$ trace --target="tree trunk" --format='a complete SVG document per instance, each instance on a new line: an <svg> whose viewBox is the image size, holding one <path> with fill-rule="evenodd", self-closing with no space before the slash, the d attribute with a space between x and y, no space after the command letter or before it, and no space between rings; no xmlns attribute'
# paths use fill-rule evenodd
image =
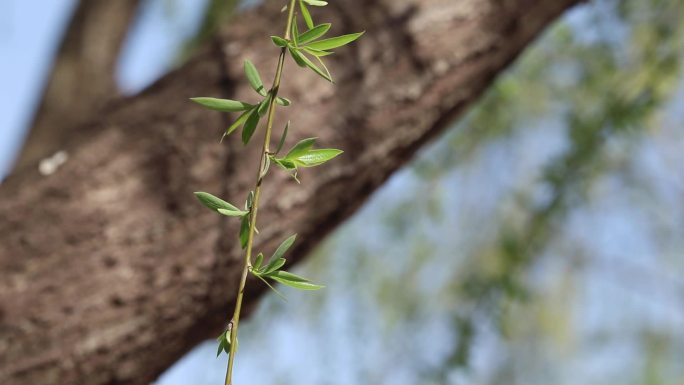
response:
<svg viewBox="0 0 684 385"><path fill-rule="evenodd" d="M25 144L16 163L17 169L36 164L38 160L52 154L68 142L70 130L90 120L99 113L106 104L119 96L114 77L116 65L120 50L140 0L81 0L77 6L57 55L39 107Z"/></svg>
<svg viewBox="0 0 684 385"><path fill-rule="evenodd" d="M208 49L140 95L102 114L96 126L83 126L67 146L71 159L52 175L44 178L31 169L10 177L0 189L0 367L1 385L64 384L96 385L147 384L201 340L217 335L232 307L243 256L236 239L237 224L199 206L191 192L199 190L217 194L239 204L254 183L259 146L242 147L236 136L219 145L218 140L228 121L224 115L199 108L186 100L193 96L226 96L253 101L255 96L243 79L242 59L251 58L266 78L272 77L278 52L267 37L281 32L281 2L270 2L241 15L219 34L215 50ZM417 149L454 121L517 56L530 41L576 0L348 0L335 2L313 16L332 21L337 33L366 29L365 38L334 56L330 66L338 85L333 86L288 61L281 93L295 101L292 107L279 109L279 128L290 118L294 124L289 137L292 142L307 136L318 136L320 145L344 149L346 154L323 167L301 172L301 186L275 168L266 179L255 249L269 252L291 232L301 234L290 259L295 262L352 213L396 170L410 159ZM264 289L259 282L250 281L246 295L248 314Z"/></svg>

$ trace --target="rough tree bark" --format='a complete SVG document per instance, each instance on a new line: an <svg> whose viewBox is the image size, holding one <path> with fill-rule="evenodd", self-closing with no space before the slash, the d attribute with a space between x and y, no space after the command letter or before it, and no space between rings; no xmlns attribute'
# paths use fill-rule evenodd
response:
<svg viewBox="0 0 684 385"><path fill-rule="evenodd" d="M236 224L202 209L190 193L201 189L241 202L253 182L258 146L245 149L233 138L221 146L217 140L227 122L222 115L198 108L187 101L190 96L227 96L250 99L253 94L242 78L242 58L251 58L268 78L278 51L266 37L281 30L280 2L271 2L247 13L219 33L217 49L206 50L142 94L107 111L96 123L82 126L67 146L71 159L52 176L42 177L30 169L10 177L0 189L0 381L4 385L53 384L146 384L201 340L218 334L231 307L241 263L241 251L235 240ZM278 241L295 231L301 236L292 257L297 260L349 215L423 144L445 129L545 27L576 0L349 0L332 2L323 18L333 20L338 32L366 29L366 36L331 62L338 85L333 87L288 61L282 92L297 103L281 111L280 119L293 119L293 141L304 136L319 136L321 145L333 145L346 151L343 157L323 168L303 172L301 187L280 172L271 173L264 192L256 250L271 250ZM247 311L254 306L264 286L251 281L247 295Z"/></svg>
<svg viewBox="0 0 684 385"><path fill-rule="evenodd" d="M25 145L15 165L20 169L33 164L60 148L68 141L68 131L97 115L106 104L119 96L114 77L116 64L119 52L140 0L81 0L72 17L62 43L55 57L53 68L48 80L42 99Z"/></svg>

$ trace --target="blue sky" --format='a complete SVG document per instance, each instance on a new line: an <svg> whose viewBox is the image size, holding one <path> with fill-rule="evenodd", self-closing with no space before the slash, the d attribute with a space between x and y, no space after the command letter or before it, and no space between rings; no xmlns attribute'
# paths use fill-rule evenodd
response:
<svg viewBox="0 0 684 385"><path fill-rule="evenodd" d="M40 6L31 1L9 0L0 3L0 66L0 179L5 175L25 135L25 127L30 123L46 78L56 46L61 37L64 24L68 19L75 3L75 0L42 0Z"/></svg>

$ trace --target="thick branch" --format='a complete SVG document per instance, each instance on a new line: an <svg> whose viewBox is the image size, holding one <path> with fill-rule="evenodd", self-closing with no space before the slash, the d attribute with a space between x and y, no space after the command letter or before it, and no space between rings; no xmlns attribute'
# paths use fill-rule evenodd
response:
<svg viewBox="0 0 684 385"><path fill-rule="evenodd" d="M39 159L50 155L69 141L69 133L71 129L93 119L101 110L106 103L111 101L119 95L114 81L115 67L119 52L140 0L81 0L72 18L60 48L55 58L52 70L38 110L25 145L16 164L17 168L35 164Z"/></svg>
<svg viewBox="0 0 684 385"><path fill-rule="evenodd" d="M240 274L241 250L236 241L237 223L224 221L195 202L191 191L204 190L241 202L252 185L252 168L243 166L259 162L259 148L242 149L235 137L222 146L216 142L225 126L224 117L189 104L187 97L229 94L233 97L250 100L254 96L242 77L242 58L251 58L267 78L273 75L269 66L278 51L265 36L278 33L280 3L273 2L246 14L222 32L222 55L204 53L136 98L103 115L100 128L69 142L70 160L53 176L43 178L30 171L9 178L0 190L0 335L0 383L11 385L38 384L147 384L197 342L217 334L230 308L225 296L233 294ZM331 67L339 86L330 85L288 62L281 92L297 102L280 115L293 120L292 140L316 135L321 143L346 150L340 161L303 173L301 187L284 174L273 172L263 196L256 249L270 251L292 231L301 234L294 255L297 260L349 215L423 144L439 133L470 105L538 33L576 0L373 0L347 0L326 11L340 32L364 29L368 31L361 43L336 55ZM246 300L247 312L255 304L262 286L250 281Z"/></svg>

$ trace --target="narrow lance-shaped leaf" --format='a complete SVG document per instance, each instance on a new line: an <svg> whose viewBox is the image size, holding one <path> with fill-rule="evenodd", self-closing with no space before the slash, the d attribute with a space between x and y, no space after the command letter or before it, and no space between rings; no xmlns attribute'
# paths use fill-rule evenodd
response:
<svg viewBox="0 0 684 385"><path fill-rule="evenodd" d="M284 145L288 132L290 124L290 121L288 121L285 126L284 130L277 147L275 151L275 154L278 154L282 149Z"/></svg>
<svg viewBox="0 0 684 385"><path fill-rule="evenodd" d="M295 46L295 47L299 45L299 44L298 36L299 38L298 24L296 18L292 23L291 28L291 39Z"/></svg>
<svg viewBox="0 0 684 385"><path fill-rule="evenodd" d="M343 151L335 149L318 149L314 150L310 150L307 154L302 155L292 160L298 165L304 167L312 167L317 166L326 162L340 155Z"/></svg>
<svg viewBox="0 0 684 385"><path fill-rule="evenodd" d="M286 107L290 105L291 105L291 101L289 99L282 97L276 97L276 103L282 106Z"/></svg>
<svg viewBox="0 0 684 385"><path fill-rule="evenodd" d="M308 47L303 47L303 50L307 53L313 56L318 57L323 57L328 56L333 54L333 52L329 51L324 51L312 49Z"/></svg>
<svg viewBox="0 0 684 385"><path fill-rule="evenodd" d="M266 96L266 92L264 86L257 69L254 65L250 60L244 60L244 68L246 76L252 88L257 92L263 96Z"/></svg>
<svg viewBox="0 0 684 385"><path fill-rule="evenodd" d="M237 120L228 127L225 132L223 137L225 137L229 135L239 127L243 125L250 117L255 111L255 108L252 109L247 111L240 115Z"/></svg>
<svg viewBox="0 0 684 385"><path fill-rule="evenodd" d="M249 221L250 215L245 215L247 216L242 217L240 232L239 237L241 244L242 249L245 249L247 245L249 234L249 228L250 226Z"/></svg>
<svg viewBox="0 0 684 385"><path fill-rule="evenodd" d="M269 93L266 97L259 105L258 110L258 114L262 117L267 113L272 97L273 96Z"/></svg>
<svg viewBox="0 0 684 385"><path fill-rule="evenodd" d="M304 65L308 67L325 79L332 83L333 79L332 78L327 70L327 68L324 70L320 68L304 55L299 52L300 51L296 51L299 57L298 59L302 61Z"/></svg>
<svg viewBox="0 0 684 385"><path fill-rule="evenodd" d="M271 259L277 259L282 258L286 251L292 246L296 239L297 235L298 234L294 234L282 242L272 256Z"/></svg>
<svg viewBox="0 0 684 385"><path fill-rule="evenodd" d="M307 6L306 5L303 0L300 0L299 3L302 14L303 17L308 28L310 29L314 27L314 23L310 13Z"/></svg>
<svg viewBox="0 0 684 385"><path fill-rule="evenodd" d="M282 47L286 47L288 44L287 40L283 39L282 37L276 36L271 36L271 38L275 45L282 48Z"/></svg>
<svg viewBox="0 0 684 385"><path fill-rule="evenodd" d="M203 106L210 109L223 112L238 112L247 110L251 109L253 105L244 102L227 99L223 99L208 97L198 97L194 98L189 99Z"/></svg>
<svg viewBox="0 0 684 385"><path fill-rule="evenodd" d="M257 112L253 112L248 118L245 123L243 128L242 135L242 140L245 145L248 143L256 130L261 115Z"/></svg>
<svg viewBox="0 0 684 385"><path fill-rule="evenodd" d="M291 159L296 157L307 153L312 147L315 142L316 138L307 138L300 141L289 151L285 157L285 159L291 160Z"/></svg>
<svg viewBox="0 0 684 385"><path fill-rule="evenodd" d="M211 194L204 192L195 192L194 194L201 203L207 207L213 210L217 211L220 209L234 211L240 211L237 207Z"/></svg>
<svg viewBox="0 0 684 385"><path fill-rule="evenodd" d="M254 264L253 267L254 270L259 271L263 262L264 258L264 257L263 253L259 253L258 256L257 256Z"/></svg>
<svg viewBox="0 0 684 385"><path fill-rule="evenodd" d="M313 28L311 28L306 32L302 33L298 38L299 44L305 44L317 39L327 33L331 27L331 23L325 23L317 26Z"/></svg>
<svg viewBox="0 0 684 385"><path fill-rule="evenodd" d="M348 34L327 39L319 40L311 43L306 46L316 50L328 50L340 47L348 44L356 40L365 33L363 31L358 33Z"/></svg>
<svg viewBox="0 0 684 385"><path fill-rule="evenodd" d="M233 217L242 217L248 214L248 211L238 210L218 209L217 211L223 215Z"/></svg>
<svg viewBox="0 0 684 385"><path fill-rule="evenodd" d="M273 273L281 268L285 265L286 261L284 258L280 258L276 259L272 259L267 266L264 267L262 274L266 276L267 276Z"/></svg>
<svg viewBox="0 0 684 385"><path fill-rule="evenodd" d="M278 282L291 287L302 290L318 290L324 288L324 286L315 284L304 278L288 272L280 270L282 271L276 271L268 277Z"/></svg>
<svg viewBox="0 0 684 385"><path fill-rule="evenodd" d="M318 6L320 7L325 6L329 3L327 1L315 0L302 0L306 3L313 6Z"/></svg>
<svg viewBox="0 0 684 385"><path fill-rule="evenodd" d="M288 44L288 49L295 62L301 67L305 67L307 66L306 62L306 58L295 48L289 45Z"/></svg>

